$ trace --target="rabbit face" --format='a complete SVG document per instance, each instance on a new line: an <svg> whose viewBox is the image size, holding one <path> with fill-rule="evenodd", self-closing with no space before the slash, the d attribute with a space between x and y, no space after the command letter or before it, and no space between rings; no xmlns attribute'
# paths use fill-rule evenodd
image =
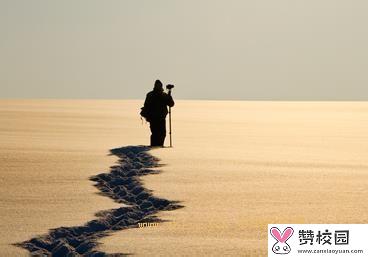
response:
<svg viewBox="0 0 368 257"><path fill-rule="evenodd" d="M291 227L287 227L282 234L279 229L275 227L272 227L270 231L271 235L278 241L273 245L272 250L275 254L288 254L291 250L290 246L285 242L292 236L292 235L294 231L293 230Z"/></svg>
<svg viewBox="0 0 368 257"><path fill-rule="evenodd" d="M290 246L286 243L282 243L278 242L277 243L276 242L272 248L272 251L277 254L285 254L289 253L291 249L290 250Z"/></svg>

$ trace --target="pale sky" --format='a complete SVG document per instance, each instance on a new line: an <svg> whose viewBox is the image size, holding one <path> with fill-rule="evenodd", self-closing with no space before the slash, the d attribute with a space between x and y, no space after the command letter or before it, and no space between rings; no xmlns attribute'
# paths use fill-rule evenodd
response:
<svg viewBox="0 0 368 257"><path fill-rule="evenodd" d="M175 83L174 97L182 99L275 100L368 100L368 0L362 0L195 0L43 0L0 0L0 98L97 98L142 99L153 86L154 80L160 78L164 84Z"/></svg>

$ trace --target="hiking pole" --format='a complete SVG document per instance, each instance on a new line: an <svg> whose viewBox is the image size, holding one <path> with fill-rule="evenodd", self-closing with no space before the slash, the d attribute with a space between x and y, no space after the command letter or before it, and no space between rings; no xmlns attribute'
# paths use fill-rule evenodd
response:
<svg viewBox="0 0 368 257"><path fill-rule="evenodd" d="M170 143L170 147L172 147L172 133L171 118L171 108L169 105L169 112L168 110L169 116L169 129ZM171 91L174 87L174 85L168 84L166 87L168 91L169 96L171 96Z"/></svg>
<svg viewBox="0 0 368 257"><path fill-rule="evenodd" d="M169 129L170 143L170 147L172 147L172 135L171 120L171 107L169 107Z"/></svg>

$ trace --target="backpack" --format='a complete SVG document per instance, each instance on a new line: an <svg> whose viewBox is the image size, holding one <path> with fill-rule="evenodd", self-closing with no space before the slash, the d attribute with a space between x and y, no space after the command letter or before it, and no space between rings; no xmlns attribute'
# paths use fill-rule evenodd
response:
<svg viewBox="0 0 368 257"><path fill-rule="evenodd" d="M140 113L141 117L142 117L147 121L149 121L149 114L147 109L143 106L142 108L141 106L141 110Z"/></svg>

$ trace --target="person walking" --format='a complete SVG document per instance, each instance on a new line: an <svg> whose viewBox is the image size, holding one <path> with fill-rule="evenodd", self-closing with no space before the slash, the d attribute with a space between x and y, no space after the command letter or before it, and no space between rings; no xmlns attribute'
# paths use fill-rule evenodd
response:
<svg viewBox="0 0 368 257"><path fill-rule="evenodd" d="M154 84L153 90L147 93L143 108L146 114L146 119L150 124L151 135L150 138L150 146L159 146L163 147L166 135L166 117L168 113L167 107L173 107L175 103L171 95L170 87L168 93L164 93L163 85L160 80L156 80Z"/></svg>

